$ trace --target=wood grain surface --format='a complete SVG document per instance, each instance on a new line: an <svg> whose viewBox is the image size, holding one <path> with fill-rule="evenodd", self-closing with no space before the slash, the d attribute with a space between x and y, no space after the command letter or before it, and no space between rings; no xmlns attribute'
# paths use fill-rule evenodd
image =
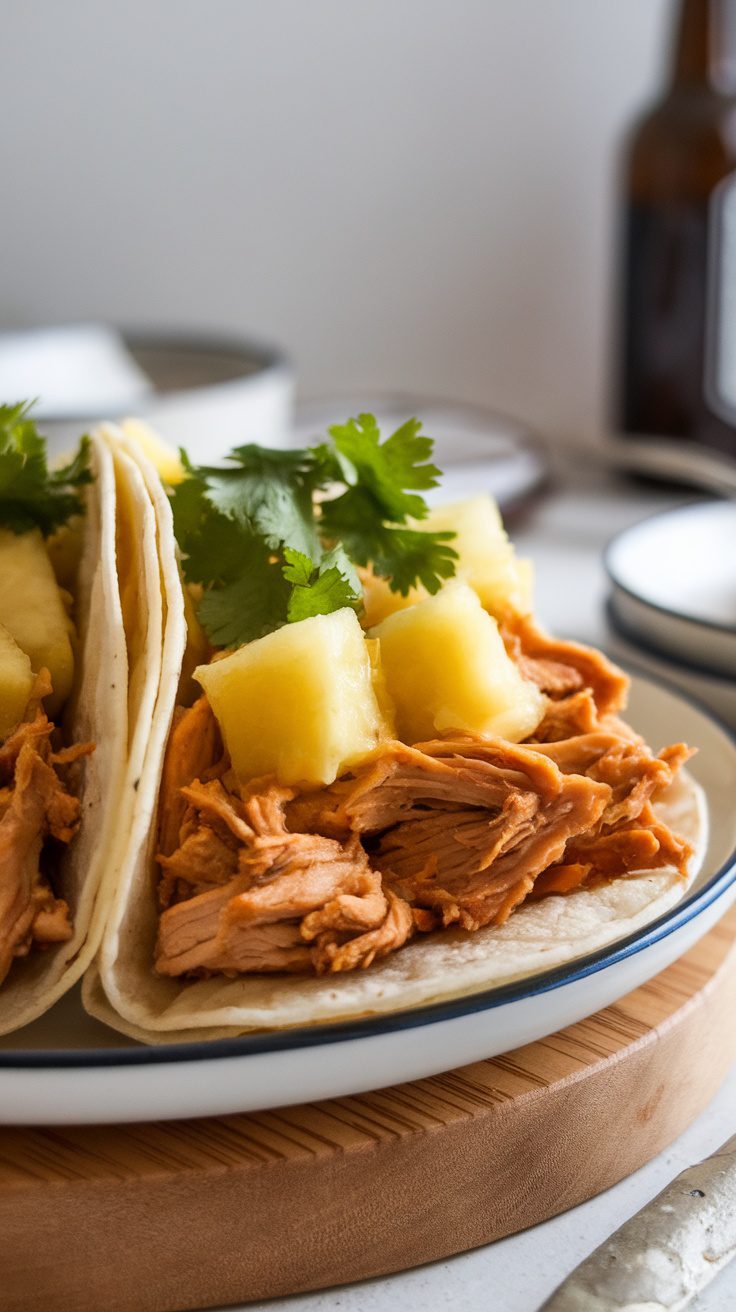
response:
<svg viewBox="0 0 736 1312"><path fill-rule="evenodd" d="M0 1307L6 1312L53 1308L57 1312L169 1312L265 1298L387 1273L472 1248L547 1218L601 1191L636 1169L676 1138L714 1094L736 1056L736 909L685 957L620 1003L541 1042L439 1076L365 1095L255 1114L196 1121L108 1127L0 1130Z"/></svg>

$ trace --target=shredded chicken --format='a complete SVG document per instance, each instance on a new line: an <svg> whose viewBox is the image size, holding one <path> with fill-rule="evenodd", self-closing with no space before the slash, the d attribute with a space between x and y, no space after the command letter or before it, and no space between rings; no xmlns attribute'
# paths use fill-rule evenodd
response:
<svg viewBox="0 0 736 1312"><path fill-rule="evenodd" d="M532 741L522 745L465 734L410 746L397 742L385 743L358 767L328 787L311 791L283 787L270 777L240 788L222 752L214 719L204 698L178 716L168 747L159 819L160 917L155 969L169 976L255 972L338 972L361 968L402 947L412 935L455 925L469 931L504 922L525 899L566 893L669 863L684 873L691 850L656 817L651 805L690 754L680 743L655 755L616 714L626 701L626 677L596 651L546 637L530 620L517 620L504 634L507 647L527 678L533 678L547 695L547 712Z"/></svg>
<svg viewBox="0 0 736 1312"><path fill-rule="evenodd" d="M163 854L171 853L176 848L186 805L180 790L203 774L219 753L220 738L216 719L204 694L188 711L180 707L176 709L165 759L160 791L159 816L159 845Z"/></svg>
<svg viewBox="0 0 736 1312"><path fill-rule="evenodd" d="M499 740L462 739L423 743L419 749L430 761L457 775L460 786L465 792L469 778L475 778L483 789L483 803L471 810L435 806L432 792L424 793L415 809L381 835L375 860L391 885L402 891L412 903L433 910L442 926L457 922L470 931L491 923L502 923L531 890L538 875L563 856L568 840L595 827L609 800L609 789L593 780L564 774L536 751Z"/></svg>
<svg viewBox="0 0 736 1312"><path fill-rule="evenodd" d="M625 706L628 689L628 680L625 674L598 651L575 642L553 638L542 630L530 616L518 616L506 621L502 633L507 649L524 676L536 682L547 695L554 699L585 689L590 689L598 714L603 715L620 710Z"/></svg>
<svg viewBox="0 0 736 1312"><path fill-rule="evenodd" d="M69 771L79 759L93 751L93 744L80 744L54 751L50 740L55 727L46 716L41 700L52 690L47 670L43 670L36 679L24 720L12 730L0 747L0 984L5 979L15 957L25 956L33 948L69 940L72 930L67 902L55 895L41 867L42 853L49 839L65 845L72 841L79 822L80 802L69 789Z"/></svg>
<svg viewBox="0 0 736 1312"><path fill-rule="evenodd" d="M611 727L558 742L538 745L535 749L555 763L566 774L582 775L608 785L612 794L601 818L601 827L606 828L638 817L645 803L659 794L671 784L679 768L694 753L685 744L677 744L667 748L657 756L653 756L641 738L634 736L628 728L625 736L616 723Z"/></svg>
<svg viewBox="0 0 736 1312"><path fill-rule="evenodd" d="M294 793L275 784L265 792L247 792L239 798L227 793L219 781L183 790L191 807L209 823L199 828L214 834L213 823L240 840L236 875L224 884L178 901L164 910L160 922L155 968L161 973L175 975L192 971L240 971L245 959L249 971L300 970L313 963L317 969L342 970L347 957L339 951L347 939L351 938L350 966L365 964L399 946L413 930L412 915L400 918L382 890L381 874L373 870L357 835L342 842L316 834L290 832L285 823L284 806ZM263 931L286 922L297 922L298 933L284 941Z"/></svg>
<svg viewBox="0 0 736 1312"><path fill-rule="evenodd" d="M554 742L584 733L593 732L598 725L598 716L594 698L591 689L585 688L556 699L548 698L547 708L543 720L535 731L533 742Z"/></svg>

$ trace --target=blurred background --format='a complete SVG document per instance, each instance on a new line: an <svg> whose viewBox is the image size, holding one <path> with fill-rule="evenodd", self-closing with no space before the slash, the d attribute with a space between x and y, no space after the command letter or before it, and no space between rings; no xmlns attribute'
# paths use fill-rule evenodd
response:
<svg viewBox="0 0 736 1312"><path fill-rule="evenodd" d="M300 396L397 388L493 405L531 424L544 435L588 438L604 426L610 377L618 157L624 132L662 84L675 11L672 0L196 0L128 0L114 7L87 0L36 0L3 9L4 67L0 87L0 165L3 180L0 330L79 320L231 331L282 345L294 361Z"/></svg>

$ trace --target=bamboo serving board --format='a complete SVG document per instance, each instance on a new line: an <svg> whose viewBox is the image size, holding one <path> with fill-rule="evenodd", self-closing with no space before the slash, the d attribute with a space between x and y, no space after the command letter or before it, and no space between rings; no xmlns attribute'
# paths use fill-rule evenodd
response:
<svg viewBox="0 0 736 1312"><path fill-rule="evenodd" d="M380 1275L466 1250L538 1222L594 1195L636 1169L675 1139L711 1099L736 1056L736 908L684 958L616 1005L539 1043L435 1077L370 1094L270 1112L197 1121L87 1128L0 1130L0 1305L5 1312L53 1308L67 1312L165 1312L242 1302Z"/></svg>

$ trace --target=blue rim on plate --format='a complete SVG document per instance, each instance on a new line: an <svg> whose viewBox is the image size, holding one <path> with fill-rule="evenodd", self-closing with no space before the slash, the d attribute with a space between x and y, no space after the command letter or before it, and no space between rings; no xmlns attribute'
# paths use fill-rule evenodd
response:
<svg viewBox="0 0 736 1312"><path fill-rule="evenodd" d="M446 1000L375 1016L283 1030L248 1033L225 1039L203 1040L131 1048L16 1050L0 1051L0 1069L50 1069L131 1066L222 1059L336 1043L410 1029L491 1010L506 1003L520 1001L581 980L664 939L706 909L736 882L736 847L704 886L640 931L567 964L526 977L518 981ZM736 748L736 733L700 699L664 678L655 678L642 669L641 678L669 690L710 720ZM626 662L624 667L639 672L635 662Z"/></svg>
<svg viewBox="0 0 736 1312"><path fill-rule="evenodd" d="M736 636L736 625L707 620L683 611L655 602L648 597L634 591L621 581L612 565L611 557L615 547L625 536L658 519L675 516L685 511L708 504L722 504L722 499L713 498L712 502L702 499L695 501L689 501L675 507L661 510L637 520L627 528L614 535L606 544L602 553L602 562L609 581L624 594L639 604L659 613L710 631L725 633L731 636Z"/></svg>

